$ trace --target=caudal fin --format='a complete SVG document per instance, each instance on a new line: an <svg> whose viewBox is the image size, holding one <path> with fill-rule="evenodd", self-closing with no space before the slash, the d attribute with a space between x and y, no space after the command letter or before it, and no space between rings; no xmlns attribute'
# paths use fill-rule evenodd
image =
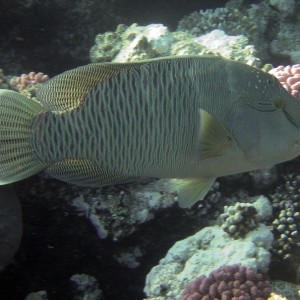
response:
<svg viewBox="0 0 300 300"><path fill-rule="evenodd" d="M9 90L1 89L0 92L0 185L2 185L18 181L28 177L46 168L46 165L44 164L36 158L31 143L31 139L34 120L36 116L46 110L39 103L16 92Z"/></svg>

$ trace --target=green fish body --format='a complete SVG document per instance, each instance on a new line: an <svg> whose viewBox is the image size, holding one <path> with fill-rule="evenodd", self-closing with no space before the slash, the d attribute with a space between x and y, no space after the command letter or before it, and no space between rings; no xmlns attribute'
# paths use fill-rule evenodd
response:
<svg viewBox="0 0 300 300"><path fill-rule="evenodd" d="M37 94L38 103L15 92L6 90L0 90L0 183L5 184L17 181L44 170L55 178L80 185L97 186L116 184L147 177L170 178L170 187L177 191L180 205L186 207L203 198L217 177L253 170L294 158L300 153L300 102L286 92L274 77L255 68L218 57L193 57L164 58L134 63L118 63L92 64L74 69L57 76L42 85Z"/></svg>

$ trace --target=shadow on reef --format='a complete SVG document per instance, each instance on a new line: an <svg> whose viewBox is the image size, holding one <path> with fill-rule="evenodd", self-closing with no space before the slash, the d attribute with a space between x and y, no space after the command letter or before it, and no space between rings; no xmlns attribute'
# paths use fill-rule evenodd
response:
<svg viewBox="0 0 300 300"><path fill-rule="evenodd" d="M82 213L75 211L65 197L72 199L77 197L77 187L51 179L42 181L39 176L35 176L14 185L22 202L24 224L23 237L20 248L11 264L0 275L0 299L13 300L24 300L28 293L43 290L47 291L49 300L73 300L75 295L69 278L75 274L86 274L96 278L106 300L141 300L144 296L143 291L146 276L176 241L186 238L212 222L224 211L224 205L231 205L233 201L244 201L249 197L263 194L273 201L273 209L278 201L283 202L292 199L295 203L300 201L299 191L300 181L299 175L300 163L297 159L290 162L278 165L278 178L274 181L267 182L262 186L256 184L263 179L250 173L225 177L218 180L220 186L207 197L211 199L217 195L217 202L213 202L206 208L198 204L188 210L179 209L176 205L162 209L155 214L155 218L143 224L139 224L137 231L115 242L108 238L100 240L95 229ZM299 282L299 261L282 259L274 253L269 273L272 280L277 279L286 280L290 282ZM142 255L136 259L138 263L133 269L122 264L115 259L122 253L137 247L141 249ZM291 257L298 259L299 247L292 245ZM279 216L281 209L273 210L273 219ZM271 219L267 225L271 225Z"/></svg>
<svg viewBox="0 0 300 300"><path fill-rule="evenodd" d="M139 230L123 240L118 242L114 242L107 240L100 240L91 224L89 224L85 217L78 217L77 213L58 197L46 199L40 198L38 189L36 196L28 196L25 192L36 178L34 177L18 184L18 192L22 200L24 224L22 244L13 261L0 275L0 299L13 300L19 299L23 300L30 292L43 290L47 291L49 300L62 300L74 299L72 287L69 279L72 275L84 273L93 276L97 279L105 299L116 300L139 300L144 298L143 290L146 275L172 245L176 241L195 232L201 221L191 217L186 216L182 210L177 208L170 208L162 213L158 213L155 219L141 226ZM143 254L142 261L139 267L132 269L120 265L113 257L128 247L141 246L147 250ZM191 227L182 226L189 220Z"/></svg>

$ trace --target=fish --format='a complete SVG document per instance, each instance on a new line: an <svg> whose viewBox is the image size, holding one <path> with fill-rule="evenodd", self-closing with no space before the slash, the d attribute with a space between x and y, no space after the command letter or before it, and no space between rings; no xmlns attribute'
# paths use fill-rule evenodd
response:
<svg viewBox="0 0 300 300"><path fill-rule="evenodd" d="M177 193L179 207L190 207L199 200L203 199L218 177L255 170L295 158L300 152L300 102L286 91L275 77L257 68L220 57L208 56L182 56L161 58L137 62L117 63L94 63L72 69L54 77L41 85L37 92L37 100L29 99L13 90L0 90L0 184L4 185L24 179L39 172L44 171L53 177L66 182L83 186L103 186L130 182L145 178L160 178L169 179L166 188Z"/></svg>

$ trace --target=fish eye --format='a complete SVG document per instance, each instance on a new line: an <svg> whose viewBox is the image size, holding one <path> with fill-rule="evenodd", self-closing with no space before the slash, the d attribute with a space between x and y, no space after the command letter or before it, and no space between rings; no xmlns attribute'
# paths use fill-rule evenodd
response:
<svg viewBox="0 0 300 300"><path fill-rule="evenodd" d="M283 104L283 99L281 98L275 98L273 102L273 106L277 109L278 109L282 108Z"/></svg>

